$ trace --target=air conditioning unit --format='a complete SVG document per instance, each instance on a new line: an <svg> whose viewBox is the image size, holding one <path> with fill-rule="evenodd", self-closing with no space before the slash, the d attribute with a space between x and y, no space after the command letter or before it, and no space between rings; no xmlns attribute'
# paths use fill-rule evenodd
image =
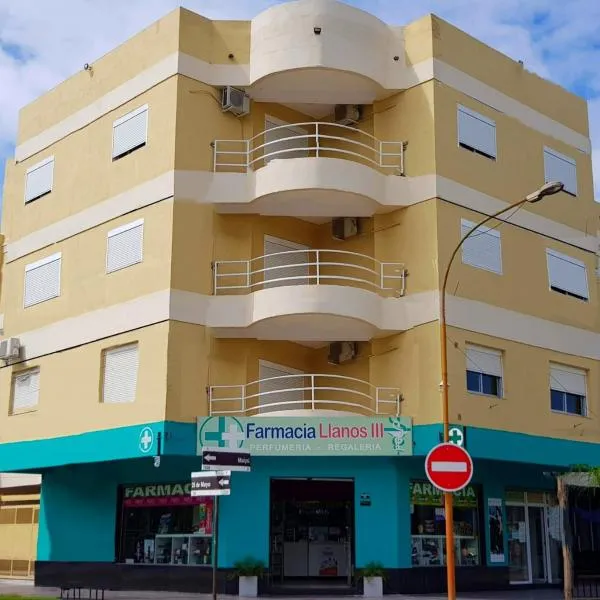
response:
<svg viewBox="0 0 600 600"><path fill-rule="evenodd" d="M361 110L359 105L336 105L334 109L334 119L335 123L343 125L352 125L359 122L361 115Z"/></svg>
<svg viewBox="0 0 600 600"><path fill-rule="evenodd" d="M249 113L250 105L250 100L248 94L243 90L229 86L227 86L222 89L222 110L225 112L230 112L238 116L243 116Z"/></svg>
<svg viewBox="0 0 600 600"><path fill-rule="evenodd" d="M359 219L354 217L344 217L342 218L336 218L332 219L332 238L340 240L344 240L350 237L355 236L359 233Z"/></svg>
<svg viewBox="0 0 600 600"><path fill-rule="evenodd" d="M20 342L18 338L8 338L0 341L0 360L7 360L11 359L18 358L20 354Z"/></svg>
<svg viewBox="0 0 600 600"><path fill-rule="evenodd" d="M339 364L351 361L358 355L358 342L334 342L329 345L329 349L328 360L329 364L339 365Z"/></svg>

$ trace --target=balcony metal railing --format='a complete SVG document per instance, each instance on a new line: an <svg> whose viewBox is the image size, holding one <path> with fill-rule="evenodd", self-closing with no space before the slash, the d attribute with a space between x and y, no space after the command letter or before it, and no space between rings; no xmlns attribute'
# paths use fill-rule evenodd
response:
<svg viewBox="0 0 600 600"><path fill-rule="evenodd" d="M211 415L225 415L229 414L248 415L285 410L316 410L323 409L338 410L370 414L379 414L399 416L401 397L399 389L388 387L377 387L363 380L351 377L329 374L294 374L265 378L243 385L217 385L209 387L209 409Z"/></svg>
<svg viewBox="0 0 600 600"><path fill-rule="evenodd" d="M405 289L406 271L404 264L395 262L382 262L369 256L349 251L322 249L301 249L269 254L247 260L216 261L213 266L214 294L231 294L254 291L258 289L294 285L346 285L381 292L392 292L400 296L404 295Z"/></svg>
<svg viewBox="0 0 600 600"><path fill-rule="evenodd" d="M324 122L303 122L272 127L247 140L236 140L218 139L213 142L214 164L214 171L246 172L260 168L273 159L295 158L302 156L325 157L335 157L362 163L399 175L404 175L404 158L406 142L400 141L383 141L363 131L346 125Z"/></svg>

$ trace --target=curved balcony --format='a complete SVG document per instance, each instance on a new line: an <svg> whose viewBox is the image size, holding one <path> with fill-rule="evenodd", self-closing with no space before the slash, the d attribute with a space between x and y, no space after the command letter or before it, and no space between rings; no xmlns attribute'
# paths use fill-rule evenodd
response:
<svg viewBox="0 0 600 600"><path fill-rule="evenodd" d="M371 103L389 89L401 89L405 71L404 60L405 51L400 28L392 28L371 14L339 2L328 0L303 0L270 7L252 20L251 35L250 79L253 83L250 92L257 100L284 103L315 103L332 104L338 102L361 104Z"/></svg>
<svg viewBox="0 0 600 600"><path fill-rule="evenodd" d="M404 175L405 142L381 140L366 132L346 125L322 122L303 122L273 126L246 140L219 139L214 141L214 171L228 177L227 184L221 187L221 197L214 200L220 212L251 212L270 215L322 218L330 218L341 215L370 216L388 207L400 206L404 178L387 175ZM242 173L247 176L238 181Z"/></svg>
<svg viewBox="0 0 600 600"><path fill-rule="evenodd" d="M221 304L218 311L221 327L215 326L219 337L255 337L261 339L285 339L303 342L322 342L342 340L369 340L376 336L403 330L406 316L398 304L405 292L406 273L403 263L378 261L372 257L352 252L326 249L301 249L269 254L248 260L216 261L214 265L214 308Z"/></svg>
<svg viewBox="0 0 600 600"><path fill-rule="evenodd" d="M399 389L388 387L377 387L362 379L330 374L295 374L265 378L242 385L217 385L209 387L209 409L211 415L266 416L275 413L282 416L304 416L312 414L316 411L320 414L340 414L383 415L398 416L400 412L401 395Z"/></svg>

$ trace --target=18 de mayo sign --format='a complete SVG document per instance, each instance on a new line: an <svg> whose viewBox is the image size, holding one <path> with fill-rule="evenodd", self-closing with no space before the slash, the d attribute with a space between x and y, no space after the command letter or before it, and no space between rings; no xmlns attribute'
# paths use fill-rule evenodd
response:
<svg viewBox="0 0 600 600"><path fill-rule="evenodd" d="M235 417L215 416L198 418L197 454L201 455L204 447L216 448L243 449L254 455L281 455L344 456L361 455L384 456L412 456L412 420L406 417L335 417L331 418L309 417L305 418L299 417Z"/></svg>

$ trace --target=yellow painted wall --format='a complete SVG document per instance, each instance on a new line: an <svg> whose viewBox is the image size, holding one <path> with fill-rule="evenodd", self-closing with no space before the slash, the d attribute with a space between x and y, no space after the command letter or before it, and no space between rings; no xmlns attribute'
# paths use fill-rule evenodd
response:
<svg viewBox="0 0 600 600"><path fill-rule="evenodd" d="M8 415L11 401L11 374L26 368L40 366L40 394L38 409L2 418L5 425L0 433L0 443L41 439L164 420L167 375L166 368L168 323L161 323L84 345L74 350L53 354L0 370L0 415ZM110 405L101 403L101 372L102 350L135 341L139 343L139 365L136 402Z"/></svg>
<svg viewBox="0 0 600 600"><path fill-rule="evenodd" d="M9 163L4 189L3 228L8 242L14 241L27 234L91 207L100 202L127 191L172 169L174 165L175 129L173 122L176 104L177 78L171 78L79 131L63 139L44 151L18 164ZM117 160L112 161L112 149L113 121L144 104L149 104L148 127L148 143L143 147ZM53 192L24 205L25 173L28 168L51 155L55 156L54 173Z"/></svg>
<svg viewBox="0 0 600 600"><path fill-rule="evenodd" d="M425 60L430 59L433 55L433 15L428 14L420 18L403 27L403 31L406 63L413 66Z"/></svg>
<svg viewBox="0 0 600 600"><path fill-rule="evenodd" d="M432 16L433 48L433 57L459 70L576 131L584 135L588 135L587 103L584 99L573 94L561 87L532 73L515 61L436 16Z"/></svg>
<svg viewBox="0 0 600 600"><path fill-rule="evenodd" d="M448 357L450 392L450 422L462 422L473 426L583 441L597 442L600 431L598 416L600 409L598 391L600 387L600 362L559 353L449 327L448 335L450 340ZM549 365L550 361L587 370L588 405L590 417L571 416L550 412L550 387ZM504 398L489 397L466 392L466 369L465 346L466 342L503 351L503 380L505 391Z"/></svg>
<svg viewBox="0 0 600 600"><path fill-rule="evenodd" d="M513 225L503 224L497 228L501 235L503 271L500 275L468 265L463 265L460 252L453 264L448 286L449 293L507 309L584 329L599 331L598 290L595 274L596 260L595 255L550 239ZM590 299L586 302L549 290L546 247L585 262L587 268ZM474 222L484 217L478 214L442 201L437 201L439 259L443 266L440 270L440 282L451 253L459 242L461 233L460 220L464 218Z"/></svg>
<svg viewBox="0 0 600 600"><path fill-rule="evenodd" d="M544 182L544 167L543 148L547 146L576 160L578 180L578 196L574 197L565 193L547 198L542 202L526 206L527 210L593 235L596 231L600 212L600 205L594 201L591 158L570 146L527 127L520 122L444 85L440 84L435 87L435 150L437 174L504 201L514 202L539 188ZM458 146L457 117L457 104L461 104L496 121L497 160L492 160Z"/></svg>
<svg viewBox="0 0 600 600"><path fill-rule="evenodd" d="M101 58L90 56L81 58L81 70L71 77L23 108L20 113L18 137L18 144L36 135L96 101L101 97L178 50L178 41L180 10L176 9L168 14ZM87 61L94 67L91 73L83 70L83 64Z"/></svg>
<svg viewBox="0 0 600 600"><path fill-rule="evenodd" d="M170 266L171 229L173 202L165 201L118 218L86 232L12 262L4 267L4 280L10 293L4 294L5 323L5 335L15 335L41 327L57 321L116 304L168 288L170 284ZM61 296L23 309L23 294L25 266L57 252L62 252L61 287ZM109 274L106 273L106 256L107 232L117 227L134 221L144 217L144 253L143 262Z"/></svg>

